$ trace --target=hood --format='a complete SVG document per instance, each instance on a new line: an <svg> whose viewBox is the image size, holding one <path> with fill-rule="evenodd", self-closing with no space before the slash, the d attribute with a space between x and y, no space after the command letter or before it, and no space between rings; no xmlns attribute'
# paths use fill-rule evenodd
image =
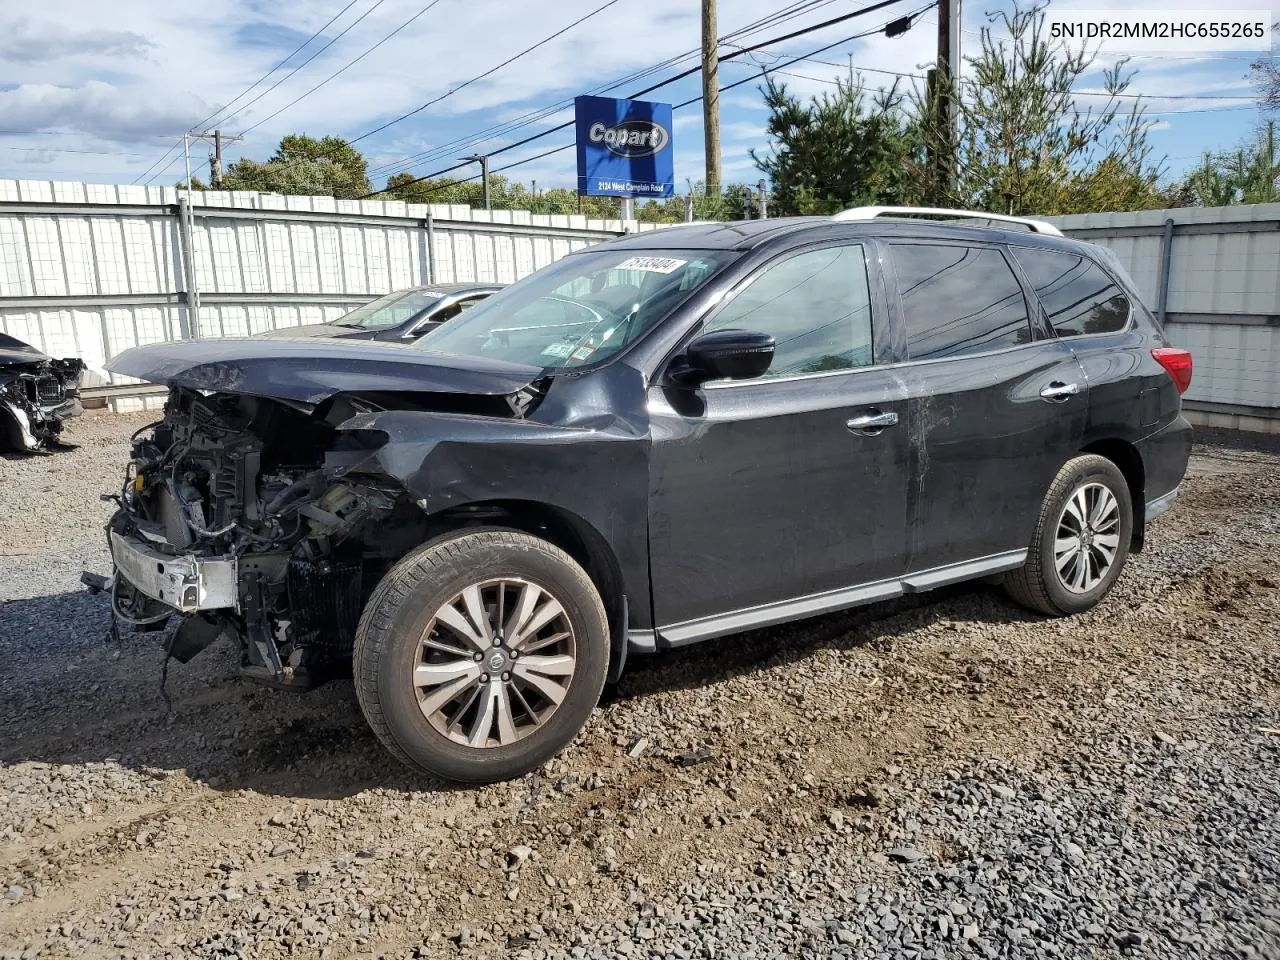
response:
<svg viewBox="0 0 1280 960"><path fill-rule="evenodd" d="M0 366L4 365L36 363L52 359L45 354L29 344L0 332Z"/></svg>
<svg viewBox="0 0 1280 960"><path fill-rule="evenodd" d="M496 396L515 393L543 375L539 367L434 352L366 340L314 338L310 339L228 339L160 343L132 348L109 360L107 370L161 384L214 392L234 393L315 404L342 392L385 392L442 393Z"/></svg>
<svg viewBox="0 0 1280 960"><path fill-rule="evenodd" d="M278 328L255 335L254 339L299 339L322 338L357 339L373 339L376 331L350 327L343 327L337 324L321 323Z"/></svg>

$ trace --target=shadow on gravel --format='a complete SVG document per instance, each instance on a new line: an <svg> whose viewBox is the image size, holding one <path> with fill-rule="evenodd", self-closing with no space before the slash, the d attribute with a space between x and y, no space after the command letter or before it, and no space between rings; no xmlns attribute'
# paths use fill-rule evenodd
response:
<svg viewBox="0 0 1280 960"><path fill-rule="evenodd" d="M1011 603L999 588L970 584L963 584L914 595L851 610L706 641L687 648L630 658L620 684L606 691L605 704L645 696L665 690L700 687L765 668L782 667L809 657L820 649L847 650L863 647L891 650L896 634L943 621L963 620L996 624L1037 622L1043 618Z"/></svg>
<svg viewBox="0 0 1280 960"><path fill-rule="evenodd" d="M162 694L166 633L121 631L119 643L110 638L107 599L77 591L0 603L0 763L38 762L52 765L112 762L156 779L179 770L215 789L230 791L248 789L273 796L339 799L375 787L408 792L450 787L410 772L387 755L366 725L349 680L338 680L305 694L282 693L240 679L237 652L230 644L216 644L185 665L170 661Z"/></svg>
<svg viewBox="0 0 1280 960"><path fill-rule="evenodd" d="M453 789L407 770L383 751L363 720L349 680L335 681L307 694L280 693L239 679L238 652L229 644L204 651L187 665L170 662L165 685L171 707L160 690L166 634L122 632L119 644L109 639L107 600L80 592L70 592L0 605L0 762L39 762L53 765L113 762L158 780L177 769L217 790L249 790L280 797L339 799L373 788L407 792ZM797 662L822 649L891 648L896 633L940 621L1029 622L1035 619L989 588L957 587L837 614L719 639L686 649L630 660L620 684L606 691L602 705L654 695L664 690L704 687L733 676Z"/></svg>

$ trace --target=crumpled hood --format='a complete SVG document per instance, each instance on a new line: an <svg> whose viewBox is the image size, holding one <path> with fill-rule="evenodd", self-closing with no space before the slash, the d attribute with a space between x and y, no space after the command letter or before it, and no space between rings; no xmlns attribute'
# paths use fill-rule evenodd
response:
<svg viewBox="0 0 1280 960"><path fill-rule="evenodd" d="M539 367L440 353L374 341L315 338L311 339L228 339L159 343L132 348L111 359L106 368L112 372L167 385L214 392L234 393L316 404L336 394L350 392L384 392L442 393L496 396L515 393L543 375Z"/></svg>
<svg viewBox="0 0 1280 960"><path fill-rule="evenodd" d="M52 359L31 345L6 334L0 333L0 366L16 364L32 364Z"/></svg>

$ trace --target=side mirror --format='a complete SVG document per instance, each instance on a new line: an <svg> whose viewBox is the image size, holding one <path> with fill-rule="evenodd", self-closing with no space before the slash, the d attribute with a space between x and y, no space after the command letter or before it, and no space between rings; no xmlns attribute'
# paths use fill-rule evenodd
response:
<svg viewBox="0 0 1280 960"><path fill-rule="evenodd" d="M775 343L774 337L768 334L746 330L724 329L700 335L688 345L683 360L670 372L674 380L686 385L695 386L707 381L722 379L748 379L760 376L768 370L773 358Z"/></svg>

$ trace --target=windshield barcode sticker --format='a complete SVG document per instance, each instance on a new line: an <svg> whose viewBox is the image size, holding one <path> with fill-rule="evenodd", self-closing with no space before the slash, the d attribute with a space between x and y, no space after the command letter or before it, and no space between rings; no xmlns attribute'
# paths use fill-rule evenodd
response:
<svg viewBox="0 0 1280 960"><path fill-rule="evenodd" d="M633 270L666 274L670 274L688 263L687 260L663 257L649 256L637 256L626 260L613 268L619 270Z"/></svg>

